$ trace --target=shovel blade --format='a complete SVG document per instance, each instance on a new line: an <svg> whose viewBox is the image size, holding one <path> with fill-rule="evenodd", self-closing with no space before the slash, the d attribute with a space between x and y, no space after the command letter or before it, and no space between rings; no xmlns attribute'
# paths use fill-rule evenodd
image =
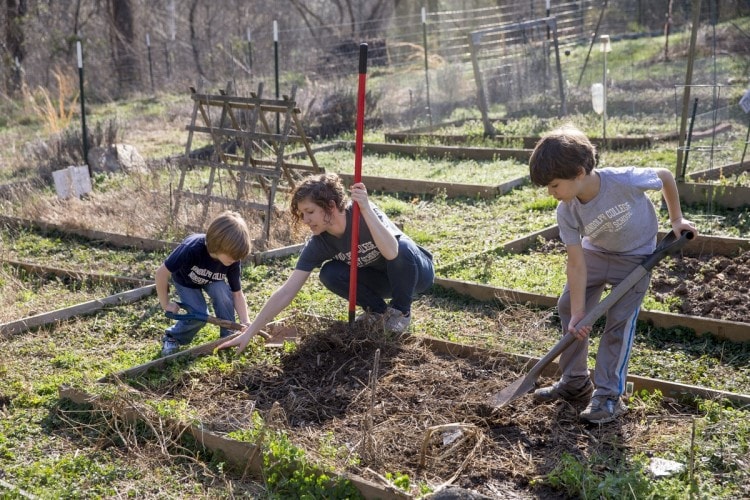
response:
<svg viewBox="0 0 750 500"><path fill-rule="evenodd" d="M265 342L266 347L282 347L285 342L296 342L299 338L299 333L296 328L279 324L275 324L267 326L267 332L263 332L268 335Z"/></svg>
<svg viewBox="0 0 750 500"><path fill-rule="evenodd" d="M525 376L527 377L520 378L501 391L491 396L489 402L493 408L497 409L507 405L512 401L525 394L526 394L535 388L536 378L531 376Z"/></svg>

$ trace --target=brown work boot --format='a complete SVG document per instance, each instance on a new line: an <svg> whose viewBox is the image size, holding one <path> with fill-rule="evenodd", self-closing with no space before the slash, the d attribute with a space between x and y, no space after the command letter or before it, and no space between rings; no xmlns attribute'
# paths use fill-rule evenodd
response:
<svg viewBox="0 0 750 500"><path fill-rule="evenodd" d="M593 384L589 378L587 378L584 385L579 388L574 387L568 384L563 384L559 381L550 386L545 387L535 390L532 397L538 402L549 402L562 399L571 403L576 404L587 403L590 399L594 390Z"/></svg>

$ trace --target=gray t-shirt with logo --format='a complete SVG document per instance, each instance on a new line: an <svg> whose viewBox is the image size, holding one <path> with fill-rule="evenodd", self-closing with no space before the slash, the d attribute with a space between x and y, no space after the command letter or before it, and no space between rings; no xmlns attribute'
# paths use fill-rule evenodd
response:
<svg viewBox="0 0 750 500"><path fill-rule="evenodd" d="M646 255L655 251L658 222L654 205L645 193L649 190L661 190L662 182L658 177L655 169L649 168L623 167L597 169L601 181L600 190L596 197L586 203L582 203L576 198L568 202L559 202L557 209L557 217L561 240L567 245L581 244L584 249L624 255Z"/></svg>
<svg viewBox="0 0 750 500"><path fill-rule="evenodd" d="M326 232L311 237L303 248L295 269L310 272L329 260L337 260L350 264L351 260L351 245L352 207L351 202L345 211L346 219L346 229L342 237L338 238ZM358 256L358 268L369 267L384 271L386 270L386 261L375 244L366 223L360 213ZM397 228L379 208L371 204L373 210L382 223L388 228L391 233L398 238L404 234Z"/></svg>

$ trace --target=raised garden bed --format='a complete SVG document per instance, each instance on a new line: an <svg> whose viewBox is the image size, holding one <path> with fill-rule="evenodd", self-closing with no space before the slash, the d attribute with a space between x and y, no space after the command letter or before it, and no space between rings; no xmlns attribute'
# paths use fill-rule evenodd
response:
<svg viewBox="0 0 750 500"><path fill-rule="evenodd" d="M467 144L481 139L485 143L493 143L506 148L516 146L522 149L533 150L541 136L494 135L494 137L480 138L474 135L466 134L440 134L409 132L385 133L385 142L406 143L432 143L446 145L458 145ZM615 150L622 149L640 149L652 147L653 137L614 137L604 140L600 138L592 137L591 142L599 148L605 146L609 149Z"/></svg>
<svg viewBox="0 0 750 500"><path fill-rule="evenodd" d="M701 236L685 246L681 257L663 260L653 271L652 280L640 317L654 322L660 326L687 326L701 333L708 332L737 341L750 341L750 325L748 321L750 303L747 299L750 276L750 240ZM503 295L511 300L514 295L520 300L548 307L554 306L565 282L565 250L557 235L556 226L481 254L439 270L441 274L452 278L438 280L439 284L469 293L476 298ZM472 283L479 285L472 290Z"/></svg>
<svg viewBox="0 0 750 500"><path fill-rule="evenodd" d="M237 210L231 201L215 199L229 196L228 192L234 181L226 172L221 180L215 180L212 202L183 202L176 211L175 187L177 172L167 168L155 168L139 175L113 174L94 183L94 190L81 199L75 198L60 200L51 187L28 186L6 194L3 206L2 224L73 229L86 238L108 240L118 245L116 234L129 240L128 245L139 239L166 242L154 244L159 248L174 245L190 233L205 230L211 218L226 209ZM287 211L282 210L274 214L270 238L264 238L263 212L256 210L242 210L258 252L294 243ZM197 186L186 186L197 190L204 189L210 175L206 168L194 171ZM279 193L276 206L284 206L286 202L284 193ZM145 242L136 248L154 250L144 246Z"/></svg>
<svg viewBox="0 0 750 500"><path fill-rule="evenodd" d="M454 484L496 498L522 497L531 494L548 498L564 497L544 482L532 483L531 478L554 473L561 456L648 452L654 455L690 438L695 426L695 410L673 399L630 399L630 412L618 422L593 429L577 421L575 409L569 405L533 404L524 396L497 413L486 407L487 397L519 377L519 357L435 340L414 338L396 339L383 337L382 333L359 329L351 330L342 322L305 317L292 320L287 324L302 335L293 349L289 344L276 356L263 355L254 362L235 360L232 370L213 368L226 354L211 355L215 341L169 360L150 364L151 372L139 367L119 373L116 379L128 382L144 400L187 402L190 418L198 424L196 438L206 447L214 446L226 453L234 445L240 462L254 471L259 467L253 444L263 444L262 429L267 427L282 432L309 456L367 484L367 490L359 489L366 498L400 498L388 478L406 474L410 479L409 494ZM701 394L712 399L721 395L701 388L696 392L685 386L671 391L678 397ZM749 488L750 477L736 469L732 481L741 490ZM663 387L659 382L636 378L637 389ZM230 442L240 436L254 436L252 445ZM625 440L629 443L626 452L617 444ZM666 437L658 443L653 442L653 435ZM738 401L750 401L750 396L738 396ZM701 467L698 456L690 466Z"/></svg>
<svg viewBox="0 0 750 500"><path fill-rule="evenodd" d="M495 186L528 176L528 164L513 160L491 159L481 161L445 159L432 159L421 156L405 156L397 152L387 153L374 153L365 149L362 162L363 175L418 181ZM326 170L344 174L352 174L354 170L353 154L349 151L340 150L320 153L316 155L322 165L326 165Z"/></svg>
<svg viewBox="0 0 750 500"><path fill-rule="evenodd" d="M3 312L0 316L0 332L4 334L13 334L27 329L95 311L109 305L137 300L151 293L153 287L147 286L147 281L123 277L71 272L56 268L52 268L11 261L0 261L0 304Z"/></svg>
<svg viewBox="0 0 750 500"><path fill-rule="evenodd" d="M741 186L725 185L717 183L709 183L690 182L686 183L678 183L678 189L682 204L699 204L709 206L717 206L732 209L741 208L749 205L750 195L750 186Z"/></svg>

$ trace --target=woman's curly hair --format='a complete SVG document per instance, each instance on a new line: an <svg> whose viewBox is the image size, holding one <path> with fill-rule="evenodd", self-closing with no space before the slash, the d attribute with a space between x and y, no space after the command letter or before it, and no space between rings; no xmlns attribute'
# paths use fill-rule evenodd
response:
<svg viewBox="0 0 750 500"><path fill-rule="evenodd" d="M293 190L290 207L294 225L298 224L302 219L302 215L298 207L299 202L308 200L320 207L325 211L326 215L325 219L329 223L334 207L343 212L348 200L343 184L339 176L335 174L327 173L308 177Z"/></svg>

